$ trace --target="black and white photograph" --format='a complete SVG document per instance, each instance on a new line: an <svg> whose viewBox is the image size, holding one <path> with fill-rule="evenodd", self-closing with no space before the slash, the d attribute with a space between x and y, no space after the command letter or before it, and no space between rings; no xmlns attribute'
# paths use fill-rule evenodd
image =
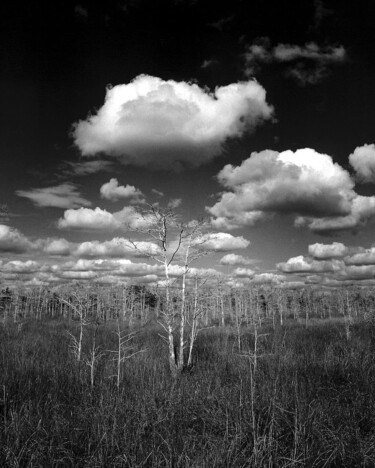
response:
<svg viewBox="0 0 375 468"><path fill-rule="evenodd" d="M0 467L164 468L370 468L375 466L375 2L371 0L92 0L3 1L0 10Z"/></svg>

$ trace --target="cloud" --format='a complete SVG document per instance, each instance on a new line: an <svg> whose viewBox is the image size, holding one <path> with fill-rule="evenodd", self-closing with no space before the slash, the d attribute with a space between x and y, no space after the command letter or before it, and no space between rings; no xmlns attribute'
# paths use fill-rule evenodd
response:
<svg viewBox="0 0 375 468"><path fill-rule="evenodd" d="M2 272L20 274L28 274L32 273L46 269L46 266L42 265L36 261L28 260L27 261L13 260L1 265L0 269Z"/></svg>
<svg viewBox="0 0 375 468"><path fill-rule="evenodd" d="M135 230L144 228L150 225L150 221L145 217L138 213L134 207L130 206L126 206L122 210L112 213L98 207L94 209L84 208L65 210L63 218L58 219L58 229L77 229L101 231L111 231L119 229L126 230Z"/></svg>
<svg viewBox="0 0 375 468"><path fill-rule="evenodd" d="M119 258L129 256L129 255L139 257L147 257L151 255L158 255L160 252L160 248L155 244L151 242L138 241L133 244L127 239L117 237L109 241L100 242L98 241L90 241L79 244L73 255L83 258L100 257Z"/></svg>
<svg viewBox="0 0 375 468"><path fill-rule="evenodd" d="M164 197L164 193L156 189L152 189L151 192L159 197Z"/></svg>
<svg viewBox="0 0 375 468"><path fill-rule="evenodd" d="M253 264L257 262L252 259L240 255L234 254L228 254L224 256L220 259L220 264L225 265L229 265L233 266L238 265L244 265L244 266Z"/></svg>
<svg viewBox="0 0 375 468"><path fill-rule="evenodd" d="M138 189L133 186L129 185L124 186L120 186L116 178L111 178L109 182L103 184L100 190L101 197L112 201L116 201L121 198L125 198L131 199L131 202L138 203L144 203L144 196L142 192Z"/></svg>
<svg viewBox="0 0 375 468"><path fill-rule="evenodd" d="M91 202L82 197L74 184L67 182L59 185L39 189L23 190L15 191L18 196L30 199L36 206L43 207L72 208L75 208L81 206L90 206Z"/></svg>
<svg viewBox="0 0 375 468"><path fill-rule="evenodd" d="M235 15L234 14L226 17L222 17L215 21L216 22L209 23L209 26L213 28L218 30L218 31L222 32L225 26L231 23L234 19Z"/></svg>
<svg viewBox="0 0 375 468"><path fill-rule="evenodd" d="M368 249L364 249L360 252L354 254L350 256L345 259L345 263L348 265L375 265L375 247L372 247Z"/></svg>
<svg viewBox="0 0 375 468"><path fill-rule="evenodd" d="M211 68L218 65L220 63L217 60L213 59L208 59L204 60L201 66L201 69L206 69Z"/></svg>
<svg viewBox="0 0 375 468"><path fill-rule="evenodd" d="M88 12L87 8L86 8L80 4L76 4L74 8L74 12L75 14L78 18L86 20L88 17Z"/></svg>
<svg viewBox="0 0 375 468"><path fill-rule="evenodd" d="M375 218L375 196L367 197L354 194L351 203L351 212L346 216L340 216L319 218L313 217L300 217L295 220L296 227L307 227L312 231L321 234L327 234L329 235L335 232L347 230L355 231L364 226Z"/></svg>
<svg viewBox="0 0 375 468"><path fill-rule="evenodd" d="M67 175L71 175L82 176L90 175L99 172L108 172L112 171L114 167L112 162L104 160L87 160L89 161L78 162L74 162L64 161L64 166L63 173Z"/></svg>
<svg viewBox="0 0 375 468"><path fill-rule="evenodd" d="M206 234L200 237L197 242L205 250L218 252L222 252L229 251L239 249L244 249L250 245L250 241L241 236L236 237L230 234L221 232L219 233L214 233Z"/></svg>
<svg viewBox="0 0 375 468"><path fill-rule="evenodd" d="M366 144L356 148L353 153L349 157L349 162L356 172L356 176L360 182L369 183L375 183L375 144Z"/></svg>
<svg viewBox="0 0 375 468"><path fill-rule="evenodd" d="M241 278L247 277L246 278L255 276L253 275L256 273L252 270L251 269L238 267L233 271L233 275L238 278L238 277Z"/></svg>
<svg viewBox="0 0 375 468"><path fill-rule="evenodd" d="M53 256L67 256L71 254L71 244L66 240L62 238L58 239L48 239L44 241L43 252Z"/></svg>
<svg viewBox="0 0 375 468"><path fill-rule="evenodd" d="M227 165L220 171L217 177L219 181L227 190L222 193L219 200L214 206L205 208L212 216L212 224L216 227L225 227L229 229L253 224L274 214L288 214L296 217L295 226L306 226L316 232L327 233L336 230L358 228L375 216L375 197L366 197L358 195L354 190L354 182L347 171L333 161L329 155L319 153L312 149L306 148L294 152L289 150L281 153L269 150L254 153L239 166Z"/></svg>
<svg viewBox="0 0 375 468"><path fill-rule="evenodd" d="M273 284L278 285L284 282L285 282L286 278L284 275L280 275L272 273L259 273L261 274L257 274L253 277L251 282L255 284Z"/></svg>
<svg viewBox="0 0 375 468"><path fill-rule="evenodd" d="M180 206L182 203L182 199L180 198L174 198L169 201L167 206L168 208L173 210Z"/></svg>
<svg viewBox="0 0 375 468"><path fill-rule="evenodd" d="M309 255L319 260L323 260L335 258L341 258L348 254L348 248L343 244L338 242L334 242L330 244L317 243L309 245L308 250Z"/></svg>
<svg viewBox="0 0 375 468"><path fill-rule="evenodd" d="M187 82L165 81L159 78L141 74L128 84L119 85L107 89L105 103L96 114L76 123L73 132L75 143L85 157L103 153L118 158L122 163L163 169L180 168L182 164L196 167L208 162L223 151L223 145L228 138L238 138L272 116L273 109L266 101L265 89L255 81L240 82L217 88L212 93L196 84Z"/></svg>
<svg viewBox="0 0 375 468"><path fill-rule="evenodd" d="M0 252L19 253L23 253L32 250L37 246L32 242L20 232L16 229L0 223Z"/></svg>
<svg viewBox="0 0 375 468"><path fill-rule="evenodd" d="M278 263L277 268L281 271L285 273L317 273L336 272L340 270L344 265L342 261L337 260L325 261L319 261L307 259L301 255L296 257L291 258L286 262Z"/></svg>
<svg viewBox="0 0 375 468"><path fill-rule="evenodd" d="M245 61L245 75L250 76L256 74L260 69L263 64L279 63L284 64L288 64L284 74L294 79L301 85L312 84L316 84L322 81L325 77L329 75L329 66L346 63L347 57L346 49L342 46L330 46L322 47L313 42L308 43L303 46L281 43L272 48L268 37L262 37L257 39L254 43L248 46L244 55Z"/></svg>
<svg viewBox="0 0 375 468"><path fill-rule="evenodd" d="M371 279L375 278L375 265L351 265L347 266L338 279L345 279L358 280Z"/></svg>

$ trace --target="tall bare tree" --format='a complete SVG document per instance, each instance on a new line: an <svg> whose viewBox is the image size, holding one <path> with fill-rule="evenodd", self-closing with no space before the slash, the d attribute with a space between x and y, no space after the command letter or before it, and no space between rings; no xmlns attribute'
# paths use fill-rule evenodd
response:
<svg viewBox="0 0 375 468"><path fill-rule="evenodd" d="M168 345L170 371L175 378L186 365L185 361L184 350L187 344L185 340L185 328L187 323L186 296L187 281L191 263L208 253L204 246L206 239L203 234L207 228L207 222L194 220L186 223L180 220L173 208L168 207L164 209L154 205L148 205L148 209L144 210L141 215L143 219L140 227L132 230L145 234L149 240L157 244L158 251L141 248L143 244L136 241L130 240L134 248L145 256L162 265L164 276L165 299L159 323L161 324L167 334L163 337ZM181 284L179 291L180 302L177 311L175 302L171 300L171 288L172 284L171 273L172 266L176 266ZM176 269L172 275L176 277Z"/></svg>

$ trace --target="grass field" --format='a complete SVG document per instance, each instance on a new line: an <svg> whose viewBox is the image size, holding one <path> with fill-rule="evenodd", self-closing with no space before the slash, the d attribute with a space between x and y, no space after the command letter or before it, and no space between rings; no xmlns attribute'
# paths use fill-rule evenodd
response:
<svg viewBox="0 0 375 468"><path fill-rule="evenodd" d="M243 328L240 350L235 329L230 326L211 328L198 334L192 367L175 380L170 376L166 349L156 324L144 326L133 340L133 350L144 351L123 362L119 389L116 384L116 364L113 360L117 344L115 323L86 327L81 362L77 362L70 349L71 341L68 331L77 335L77 327L71 320L26 320L22 326L6 321L0 327L0 466L9 467L274 467L375 467L375 328L367 322L354 323L348 336L343 322L326 320L304 325L289 320L274 330L266 325L258 331L257 342L251 328ZM96 350L102 352L94 367L94 382L91 386L90 369L87 363L96 328Z"/></svg>

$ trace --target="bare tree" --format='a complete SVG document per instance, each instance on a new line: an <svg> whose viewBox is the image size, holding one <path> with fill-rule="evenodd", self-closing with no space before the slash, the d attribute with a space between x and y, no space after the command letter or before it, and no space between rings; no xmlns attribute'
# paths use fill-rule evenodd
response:
<svg viewBox="0 0 375 468"><path fill-rule="evenodd" d="M203 234L207 226L205 221L199 221L195 220L187 223L182 222L172 208L163 209L155 205L148 205L148 209L142 213L142 221L138 224L142 226L132 230L144 234L158 246L158 251L144 249L139 242L130 240L134 248L143 255L162 265L164 276L165 301L162 308L159 322L166 332L166 336L162 335L168 346L170 371L175 378L185 366L184 350L187 344L185 340L185 329L187 321L186 310L186 295L187 281L191 263L208 253L204 246L206 239ZM171 287L172 283L171 276L171 269L174 264L178 267L179 272L177 276L181 283L179 292L180 306L177 311L175 302L171 300Z"/></svg>

